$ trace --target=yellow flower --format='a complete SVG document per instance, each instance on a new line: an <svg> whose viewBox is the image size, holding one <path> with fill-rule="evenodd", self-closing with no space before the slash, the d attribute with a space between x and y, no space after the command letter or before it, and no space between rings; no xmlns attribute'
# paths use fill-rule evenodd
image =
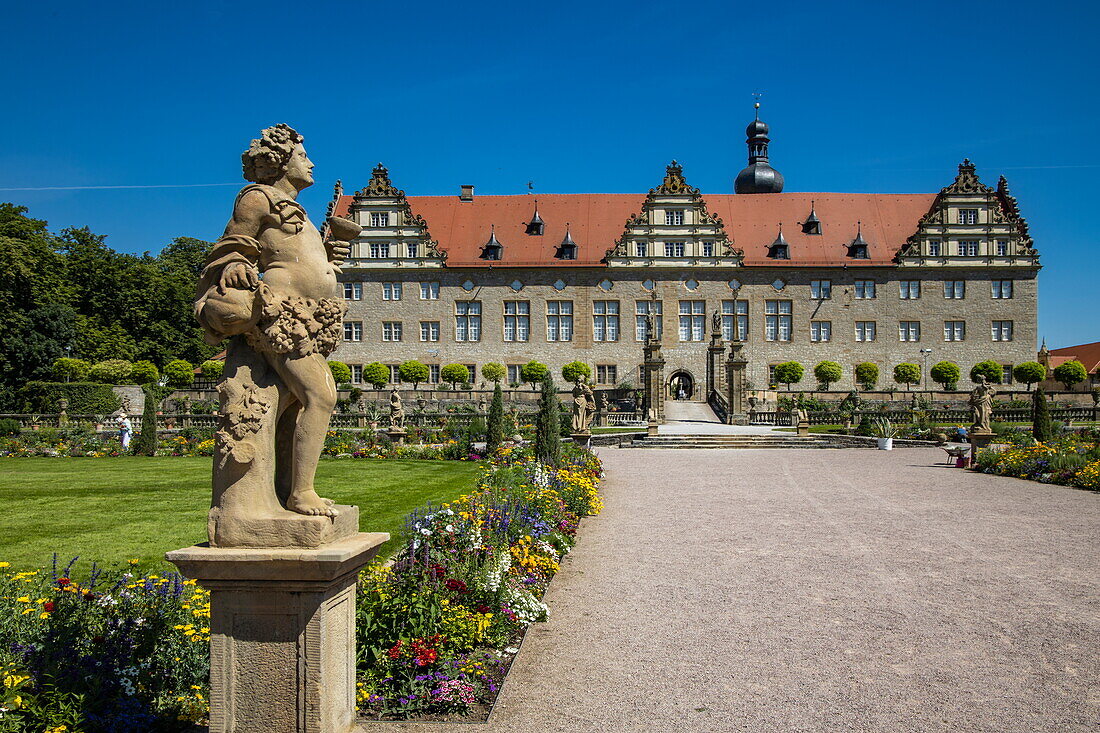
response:
<svg viewBox="0 0 1100 733"><path fill-rule="evenodd" d="M0 561L0 568L5 568L10 567L10 563L5 561Z"/></svg>
<svg viewBox="0 0 1100 733"><path fill-rule="evenodd" d="M39 618L41 619L45 619L49 617L51 615L47 612L41 612Z"/></svg>
<svg viewBox="0 0 1100 733"><path fill-rule="evenodd" d="M129 560L128 561L129 565L138 565L140 561L139 559L133 558Z"/></svg>
<svg viewBox="0 0 1100 733"><path fill-rule="evenodd" d="M17 597L17 602L26 603L30 603L31 599L27 596L22 596L18 598Z"/></svg>

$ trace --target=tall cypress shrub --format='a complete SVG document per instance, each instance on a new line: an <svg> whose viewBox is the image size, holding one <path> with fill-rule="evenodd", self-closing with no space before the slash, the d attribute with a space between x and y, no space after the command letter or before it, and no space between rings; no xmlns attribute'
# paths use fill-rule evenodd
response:
<svg viewBox="0 0 1100 733"><path fill-rule="evenodd" d="M486 452L487 456L493 456L500 447L503 440L503 403L502 390L499 382L496 382L493 397L488 415L486 442Z"/></svg>
<svg viewBox="0 0 1100 733"><path fill-rule="evenodd" d="M560 413L559 402L556 389L551 375L547 373L543 377L536 428L535 445L535 456L540 462L553 466L557 466L560 459Z"/></svg>
<svg viewBox="0 0 1100 733"><path fill-rule="evenodd" d="M140 432L133 442L131 447L133 455L154 456L157 447L156 408L159 398L159 391L153 385L146 385L142 387L144 394L144 406Z"/></svg>
<svg viewBox="0 0 1100 733"><path fill-rule="evenodd" d="M1032 432L1035 439L1040 442L1046 442L1052 439L1053 432L1048 404L1042 387L1037 387L1033 394L1033 423Z"/></svg>

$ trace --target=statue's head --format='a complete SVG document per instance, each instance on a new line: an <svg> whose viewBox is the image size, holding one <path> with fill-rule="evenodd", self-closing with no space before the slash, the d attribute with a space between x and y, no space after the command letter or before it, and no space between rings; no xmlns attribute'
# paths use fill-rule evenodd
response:
<svg viewBox="0 0 1100 733"><path fill-rule="evenodd" d="M244 179L260 184L271 185L285 177L300 191L313 183L312 171L313 165L309 159L302 144L304 138L292 128L283 122L263 130L259 139L252 140L248 150L242 154Z"/></svg>

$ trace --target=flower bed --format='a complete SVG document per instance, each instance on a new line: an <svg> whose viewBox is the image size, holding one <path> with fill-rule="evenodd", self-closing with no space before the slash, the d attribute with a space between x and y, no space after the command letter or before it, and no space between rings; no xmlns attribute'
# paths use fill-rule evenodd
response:
<svg viewBox="0 0 1100 733"><path fill-rule="evenodd" d="M983 472L1087 489L1100 490L1100 442L1094 432L1067 434L1045 443L1024 444L1020 441L1004 450L983 450L979 452L975 468Z"/></svg>

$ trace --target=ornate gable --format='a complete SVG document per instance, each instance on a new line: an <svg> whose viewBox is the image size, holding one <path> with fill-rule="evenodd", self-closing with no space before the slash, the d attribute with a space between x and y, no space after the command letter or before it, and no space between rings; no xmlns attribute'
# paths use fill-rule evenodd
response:
<svg viewBox="0 0 1100 733"><path fill-rule="evenodd" d="M365 228L356 242L362 259L364 250L368 252L372 242L387 244L391 256L376 258L379 264L401 264L401 260L413 260L422 265L443 266L448 254L439 248L437 241L432 238L427 223L423 217L413 212L404 191L394 186L384 165L380 163L372 170L372 176L367 185L355 193L348 214Z"/></svg>

